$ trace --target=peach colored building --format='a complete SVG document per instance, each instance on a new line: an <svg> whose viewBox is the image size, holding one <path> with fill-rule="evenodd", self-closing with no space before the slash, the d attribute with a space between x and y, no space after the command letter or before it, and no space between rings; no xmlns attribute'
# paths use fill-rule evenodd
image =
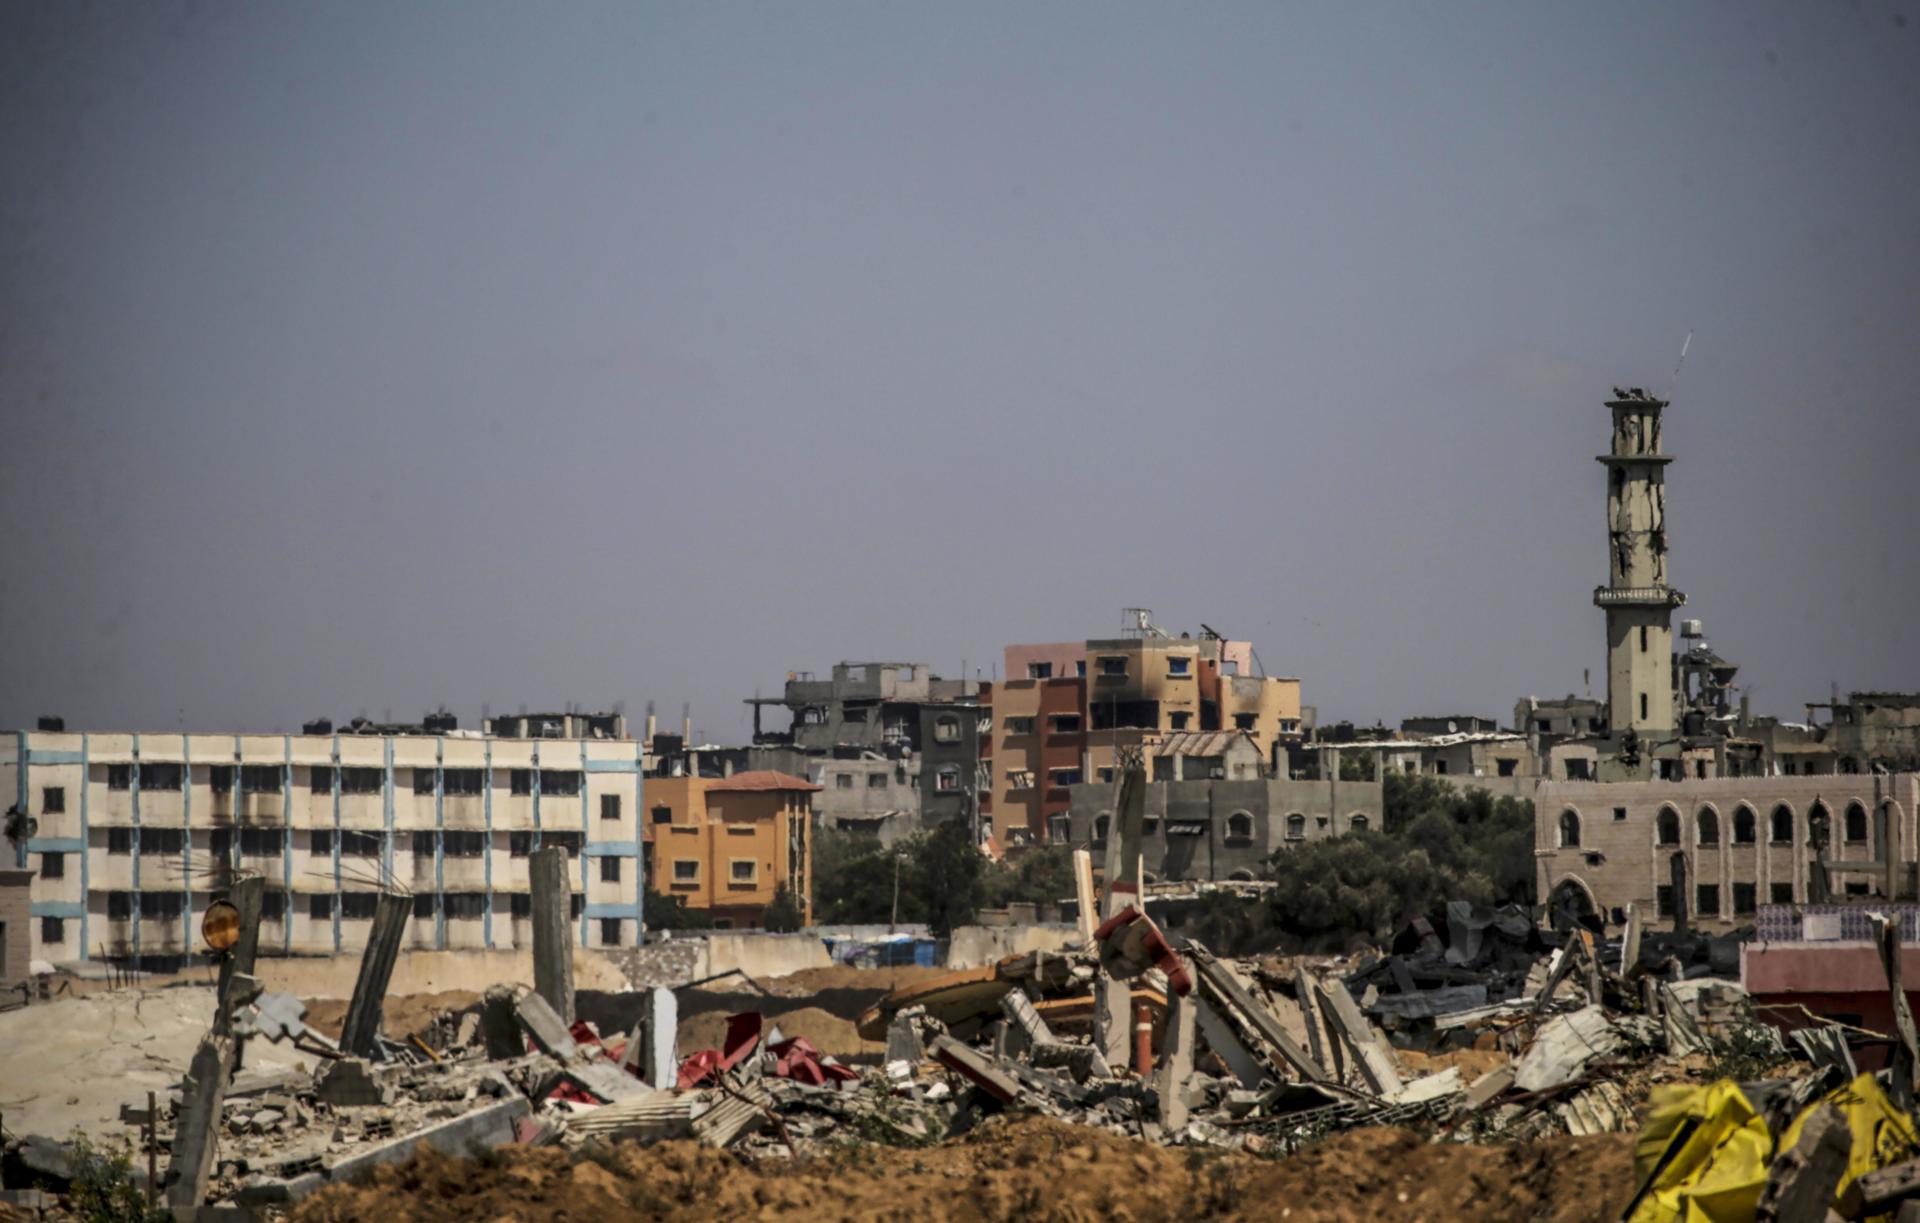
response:
<svg viewBox="0 0 1920 1223"><path fill-rule="evenodd" d="M806 779L770 770L754 770L723 777L648 777L644 782L651 887L660 894L681 897L687 908L709 911L717 928L749 928L763 925L764 912L781 884L787 884L799 901L806 921L812 919L812 795L822 788Z"/></svg>

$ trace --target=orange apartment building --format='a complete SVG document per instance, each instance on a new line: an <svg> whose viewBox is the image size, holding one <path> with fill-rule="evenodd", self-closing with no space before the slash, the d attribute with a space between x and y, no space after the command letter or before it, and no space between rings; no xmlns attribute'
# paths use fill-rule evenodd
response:
<svg viewBox="0 0 1920 1223"><path fill-rule="evenodd" d="M763 924L764 913L782 882L791 888L807 921L812 921L812 794L823 788L803 778L769 770L754 770L723 777L652 777L644 778L646 885L656 892L681 898L687 908L708 911L716 928L754 928Z"/></svg>
<svg viewBox="0 0 1920 1223"><path fill-rule="evenodd" d="M1212 636L1175 637L1147 627L1137 635L1080 642L1015 645L1005 649L1006 677L982 696L991 709L992 730L981 750L992 783L979 808L996 838L1005 846L1042 843L1071 806L1070 787L1083 782L1112 781L1116 752L1180 732L1245 731L1272 761L1275 745L1300 738L1302 719L1299 679L1256 675L1251 644Z"/></svg>

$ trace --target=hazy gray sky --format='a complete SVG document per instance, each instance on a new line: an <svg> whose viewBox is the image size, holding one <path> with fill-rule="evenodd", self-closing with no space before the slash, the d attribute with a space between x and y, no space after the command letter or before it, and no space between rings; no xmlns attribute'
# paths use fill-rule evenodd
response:
<svg viewBox="0 0 1920 1223"><path fill-rule="evenodd" d="M1673 578L1768 711L1791 714L1840 685L1920 689L1913 483L1920 456L1920 16L1876 1L1862 4L618 4L9 4L0 18L0 527L0 726L62 712L76 728L294 729L301 718L528 706L689 701L709 738L744 734L743 696L842 658L927 659L943 674L996 662L1003 644L1113 633L1124 605L1245 637L1328 718L1464 711L1509 718L1514 697L1603 687L1603 401L1613 383L1676 391L1668 425Z"/></svg>

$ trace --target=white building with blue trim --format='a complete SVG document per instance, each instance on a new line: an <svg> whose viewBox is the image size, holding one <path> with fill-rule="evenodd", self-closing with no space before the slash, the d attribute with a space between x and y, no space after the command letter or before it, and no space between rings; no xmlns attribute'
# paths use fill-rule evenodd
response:
<svg viewBox="0 0 1920 1223"><path fill-rule="evenodd" d="M199 915L244 872L267 880L261 954L320 955L359 951L368 936L376 893L387 886L414 896L413 949L518 948L532 940L527 855L541 846L567 846L577 866L573 911L582 947L635 946L641 933L641 743L625 737L620 718L496 719L513 737L471 731L382 728L292 735L21 731L0 736L0 796L32 820L30 838L0 844L15 866L29 869L33 956L59 964L102 957L166 971L198 951Z"/></svg>

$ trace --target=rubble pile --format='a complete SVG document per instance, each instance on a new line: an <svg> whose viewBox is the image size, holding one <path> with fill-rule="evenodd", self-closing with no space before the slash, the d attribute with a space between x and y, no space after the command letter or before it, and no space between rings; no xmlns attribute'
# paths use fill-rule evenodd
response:
<svg viewBox="0 0 1920 1223"><path fill-rule="evenodd" d="M223 1203L246 1212L278 1211L370 1177L394 1186L417 1174L422 1147L454 1157L494 1148L554 1149L527 1167L600 1167L634 1149L708 1150L740 1167L831 1167L865 1151L943 1152L1024 1125L1082 1147L1181 1148L1190 1159L1289 1164L1325 1144L1386 1130L1425 1148L1486 1146L1511 1151L1640 1131L1625 1212L1633 1220L1807 1218L1808 1203L1828 1203L1845 1219L1920 1208L1920 1137L1911 1118L1920 1048L1899 982L1899 924L1876 921L1900 1029L1890 1038L1830 1023L1785 1036L1759 1021L1742 990L1712 973L1714 940L1644 935L1632 911L1616 939L1585 925L1539 930L1524 913L1449 906L1442 922L1416 920L1382 953L1346 960L1230 960L1165 934L1118 888L1109 918L1086 932L1085 950L1015 955L983 968L913 978L859 1015L859 1036L885 1049L871 1064L847 1064L752 1009L730 1014L714 1048L680 1050L678 994L662 987L643 992L629 1031L603 1031L576 1016L570 975L536 970L537 988L502 985L402 1042L379 1031L392 949L371 944L337 1042L307 1025L299 999L264 991L243 959L223 966L215 1019L176 1092L152 1108L131 1104L154 1193L180 1211ZM30 1137L7 1146L7 1192L60 1193L72 1178L59 1143ZM247 1041L290 1043L318 1060L313 1072L243 1070ZM1892 1065L1876 1077L1855 1064L1862 1037L1893 1050Z"/></svg>

